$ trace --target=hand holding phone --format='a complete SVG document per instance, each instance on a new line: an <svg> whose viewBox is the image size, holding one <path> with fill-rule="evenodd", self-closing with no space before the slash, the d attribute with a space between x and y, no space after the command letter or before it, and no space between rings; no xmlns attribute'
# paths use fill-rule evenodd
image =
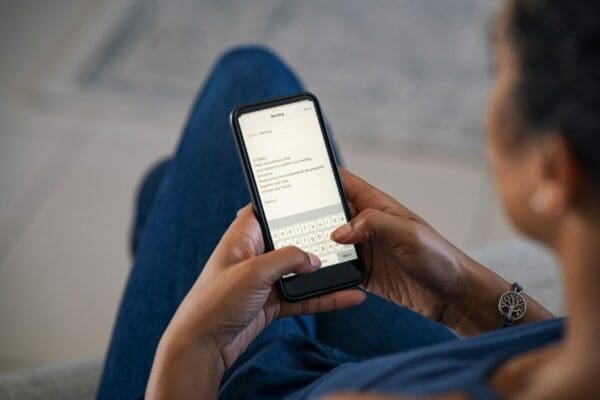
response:
<svg viewBox="0 0 600 400"><path fill-rule="evenodd" d="M318 256L321 261L321 267L316 273L302 276L291 274L281 279L279 285L283 297L290 302L357 285L362 282L365 272L359 249L353 244L339 244L330 239L330 233L348 220L349 214L337 168L335 157L316 97L305 92L291 96L269 100L236 108L231 115L231 125L256 214L261 225L267 251L287 246L295 246Z"/></svg>
<svg viewBox="0 0 600 400"><path fill-rule="evenodd" d="M146 398L196 398L200 392L203 398L217 398L222 376L256 337L275 319L288 316L333 311L356 305L365 300L365 294L357 290L346 290L294 303L285 302L278 296L273 296L272 286L285 272L307 273L315 270L319 263L309 258L299 249L291 247L263 254L262 232L250 206L242 208L217 245L199 277L181 303L163 335L156 351L152 369L146 391Z"/></svg>

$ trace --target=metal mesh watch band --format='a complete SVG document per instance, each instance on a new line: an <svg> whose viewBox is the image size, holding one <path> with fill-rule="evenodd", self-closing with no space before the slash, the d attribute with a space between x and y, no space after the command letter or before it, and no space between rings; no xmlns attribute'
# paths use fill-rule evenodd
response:
<svg viewBox="0 0 600 400"><path fill-rule="evenodd" d="M524 317L527 309L526 301L522 295L523 289L517 282L512 284L512 290L504 293L499 299L498 308L501 316L502 328L513 326L516 322Z"/></svg>

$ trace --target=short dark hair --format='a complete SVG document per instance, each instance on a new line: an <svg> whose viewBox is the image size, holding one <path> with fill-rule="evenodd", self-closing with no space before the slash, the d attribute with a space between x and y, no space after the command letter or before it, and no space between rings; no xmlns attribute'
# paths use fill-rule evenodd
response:
<svg viewBox="0 0 600 400"><path fill-rule="evenodd" d="M557 130L562 133L583 167L596 182L600 184L600 0L509 0L502 29L509 41L517 62L518 77L514 87L514 100L517 107L524 134L534 135Z"/></svg>

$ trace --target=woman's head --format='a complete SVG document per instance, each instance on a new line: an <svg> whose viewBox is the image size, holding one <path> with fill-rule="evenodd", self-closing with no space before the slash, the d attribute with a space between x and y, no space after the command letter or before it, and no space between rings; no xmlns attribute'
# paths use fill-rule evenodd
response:
<svg viewBox="0 0 600 400"><path fill-rule="evenodd" d="M552 242L566 215L573 212L597 213L600 197L600 2L592 0L508 0L496 21L493 37L497 74L490 99L487 118L489 151L504 203L511 218L518 228L538 238Z"/></svg>

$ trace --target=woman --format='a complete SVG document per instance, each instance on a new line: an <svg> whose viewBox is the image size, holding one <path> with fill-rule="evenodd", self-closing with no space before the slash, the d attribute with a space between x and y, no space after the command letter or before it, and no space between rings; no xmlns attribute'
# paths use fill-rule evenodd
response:
<svg viewBox="0 0 600 400"><path fill-rule="evenodd" d="M302 90L296 78L276 57L262 49L248 48L230 52L219 61L195 106L177 152L165 171L155 195L143 194L145 205L154 197L147 223L139 222L136 260L119 314L100 389L99 398L136 398L146 392L146 398L308 398L340 393L339 398L378 398L384 394L438 398L597 398L600 353L600 211L600 4L592 0L507 0L496 21L493 36L496 76L487 114L488 151L502 201L513 224L525 234L550 246L563 263L569 320L556 319L526 294L520 293L527 305L525 316L517 321L505 317L503 330L497 303L503 293L519 288L476 263L401 204L349 172L340 171L354 218L331 235L337 242L361 244L370 274L363 291L348 290L294 304L282 303L272 285L286 273L310 273L320 266L317 258L291 246L265 254L260 231L250 206L242 207L216 247L214 242L236 210L248 201L227 123L227 114L235 105Z"/></svg>

